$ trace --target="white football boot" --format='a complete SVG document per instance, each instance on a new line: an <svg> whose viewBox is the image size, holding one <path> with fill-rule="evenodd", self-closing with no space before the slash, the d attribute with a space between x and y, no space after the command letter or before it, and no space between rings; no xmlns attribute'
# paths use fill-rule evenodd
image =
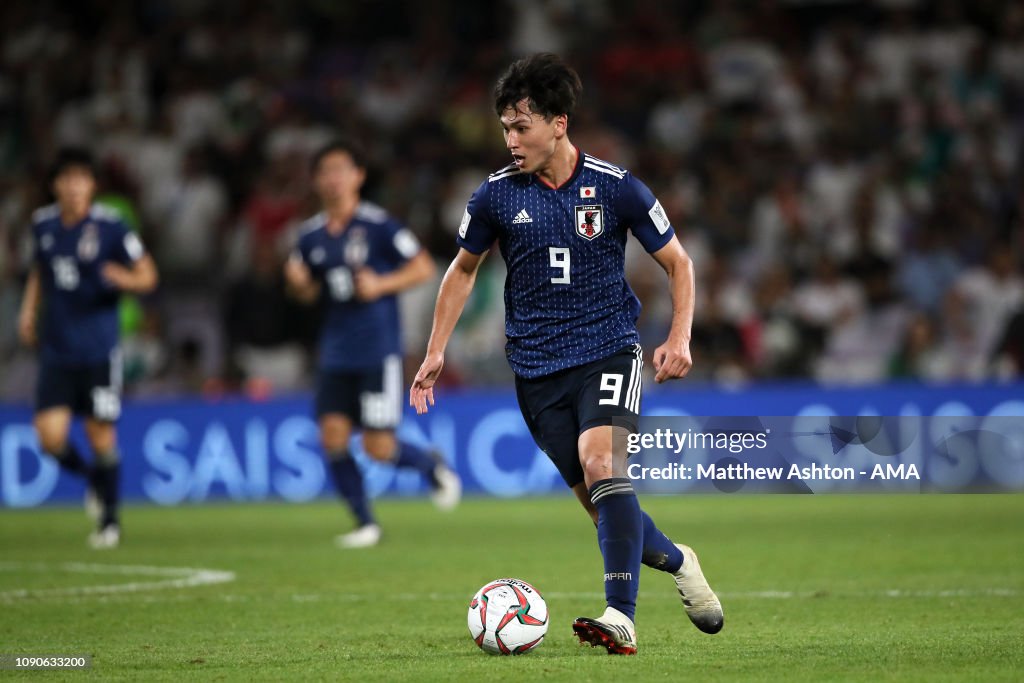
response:
<svg viewBox="0 0 1024 683"><path fill-rule="evenodd" d="M349 533L340 535L335 538L335 542L339 547L348 549L372 547L379 543L381 536L381 527L374 523L362 526Z"/></svg>
<svg viewBox="0 0 1024 683"><path fill-rule="evenodd" d="M92 522L98 523L101 518L103 511L103 505L98 496L95 490L91 484L87 484L84 497L84 508L87 515Z"/></svg>
<svg viewBox="0 0 1024 683"><path fill-rule="evenodd" d="M432 489L430 496L433 503L437 508L443 511L449 511L455 508L460 501L462 488L461 481L457 473L453 470L442 460L435 466L434 475L438 482L436 488Z"/></svg>
<svg viewBox="0 0 1024 683"><path fill-rule="evenodd" d="M106 526L90 534L88 541L91 548L99 550L117 548L120 540L120 532L118 524L109 524Z"/></svg>
<svg viewBox="0 0 1024 683"><path fill-rule="evenodd" d="M703 574L695 552L688 545L676 544L682 553L684 560L679 570L674 575L675 582L687 614L692 623L702 632L713 634L721 630L724 623L724 614L719 600L709 585Z"/></svg>
<svg viewBox="0 0 1024 683"><path fill-rule="evenodd" d="M637 654L637 642L634 623L624 614L615 608L608 606L602 616L597 619L582 617L577 618L573 624L573 631L582 644L588 643L593 647L604 647L609 654L633 655Z"/></svg>

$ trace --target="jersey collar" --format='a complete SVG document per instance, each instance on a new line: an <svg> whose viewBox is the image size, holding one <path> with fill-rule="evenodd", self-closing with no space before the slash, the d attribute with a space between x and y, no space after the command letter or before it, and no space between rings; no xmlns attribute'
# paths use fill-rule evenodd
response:
<svg viewBox="0 0 1024 683"><path fill-rule="evenodd" d="M572 173L568 179L560 185L556 187L551 185L537 174L534 174L534 178L538 181L538 186L545 190L557 191L563 189L572 185L579 175L583 167L583 161L584 155L579 148L574 145L573 146L577 154L576 162Z"/></svg>

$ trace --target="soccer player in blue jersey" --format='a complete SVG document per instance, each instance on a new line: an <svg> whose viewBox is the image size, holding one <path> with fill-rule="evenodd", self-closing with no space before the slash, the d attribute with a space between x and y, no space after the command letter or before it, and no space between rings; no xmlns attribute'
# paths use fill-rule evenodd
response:
<svg viewBox="0 0 1024 683"><path fill-rule="evenodd" d="M716 634L724 624L721 605L705 579L692 548L672 543L641 509L625 469L625 435L636 430L640 409L642 357L636 325L640 305L624 278L624 249L629 230L667 274L674 309L669 337L652 353L657 382L685 376L692 365L689 347L694 295L694 271L662 208L647 187L627 171L584 153L572 144L566 132L582 87L577 74L554 54L539 54L514 62L496 83L494 103L513 162L487 178L470 198L457 237L460 248L440 287L427 354L410 389L410 402L420 414L434 404L433 387L443 367L445 348L472 288L484 255L496 241L508 268L505 290L507 350L521 411L535 441L551 459L595 523L603 560L607 608L599 618L577 618L572 627L581 641L606 647L610 654L636 654L635 607L641 563L673 575L689 619L702 631Z"/></svg>
<svg viewBox="0 0 1024 683"><path fill-rule="evenodd" d="M353 428L362 428L363 448L372 459L419 471L431 486L436 506L451 510L459 501L462 483L437 453L395 438L402 411L402 355L397 294L431 279L436 268L413 234L378 206L360 199L366 172L361 150L352 140L338 140L322 148L312 160L312 173L323 211L305 222L297 245L284 267L288 287L299 300L310 304L322 300L327 310L320 338L319 367L315 404L323 449L337 489L354 514L358 527L336 540L344 548L376 546L382 535L364 488L363 475L348 449Z"/></svg>
<svg viewBox="0 0 1024 683"><path fill-rule="evenodd" d="M57 203L38 209L33 215L34 263L27 280L19 317L19 335L25 344L39 347L39 367L34 423L42 450L55 457L63 469L88 480L92 510L97 518L97 528L88 539L94 548L114 548L120 543L119 496L119 461L116 427L121 408L121 359L119 349L118 301L122 292L147 293L157 285L157 269L137 236L129 230L116 213L92 203L97 184L92 159L86 150L66 149L59 153L54 167L52 187ZM95 458L89 466L68 437L73 415L83 415L85 432Z"/></svg>

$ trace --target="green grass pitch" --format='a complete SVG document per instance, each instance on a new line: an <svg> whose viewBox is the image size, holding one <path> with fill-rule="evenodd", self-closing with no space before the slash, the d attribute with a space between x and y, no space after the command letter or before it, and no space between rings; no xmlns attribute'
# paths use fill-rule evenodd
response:
<svg viewBox="0 0 1024 683"><path fill-rule="evenodd" d="M384 500L377 507L386 534L381 547L347 552L333 547L332 536L347 529L348 517L337 503L127 507L123 547L114 551L89 551L83 542L89 526L80 510L65 508L0 512L0 654L92 654L92 672L0 672L0 678L78 680L98 673L104 680L613 681L1019 681L1024 679L1024 495L945 495L724 496L641 497L641 503L672 538L693 545L726 610L725 629L715 637L702 634L688 623L669 577L644 568L638 607L639 656L617 658L577 644L570 630L574 616L599 614L603 608L600 559L592 525L570 497L510 500L470 499L452 515L436 512L424 500ZM552 615L548 636L539 649L523 657L491 657L475 648L466 629L467 601L484 582L510 574L531 582L545 595ZM190 574L167 568L202 568L236 575L226 583L186 586Z"/></svg>

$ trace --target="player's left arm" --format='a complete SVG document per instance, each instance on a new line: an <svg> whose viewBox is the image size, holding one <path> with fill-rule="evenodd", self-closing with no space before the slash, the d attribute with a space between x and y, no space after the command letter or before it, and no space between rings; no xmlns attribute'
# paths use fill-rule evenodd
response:
<svg viewBox="0 0 1024 683"><path fill-rule="evenodd" d="M111 261L104 263L102 267L102 277L115 287L123 292L137 294L146 294L155 289L159 279L155 263L150 255L146 254L128 266Z"/></svg>
<svg viewBox="0 0 1024 683"><path fill-rule="evenodd" d="M114 255L114 260L105 261L101 267L101 275L110 285L123 292L137 294L145 294L151 292L157 286L159 278L157 268L152 258L145 250L141 242L135 234L125 229Z"/></svg>
<svg viewBox="0 0 1024 683"><path fill-rule="evenodd" d="M436 269L433 261L410 230L393 221L382 226L386 239L382 240L382 246L386 260L398 267L388 272L378 272L368 267L363 267L354 273L355 294L358 299L365 302L370 302L386 296L397 294L426 282L434 277Z"/></svg>
<svg viewBox="0 0 1024 683"><path fill-rule="evenodd" d="M654 350L653 365L656 372L655 381L660 383L666 380L685 377L692 365L690 344L694 307L695 279L692 260L676 237L666 213L649 188L631 174L627 174L617 199L619 217L627 223L644 248L655 259L668 275L673 311L669 335L665 342Z"/></svg>
<svg viewBox="0 0 1024 683"><path fill-rule="evenodd" d="M689 256L677 238L673 236L662 248L651 255L665 271L669 280L672 303L672 318L669 334L665 342L655 349L653 356L653 362L656 373L655 381L659 383L669 379L682 378L687 374L692 366L690 347L691 331L694 312L695 280L693 264Z"/></svg>

